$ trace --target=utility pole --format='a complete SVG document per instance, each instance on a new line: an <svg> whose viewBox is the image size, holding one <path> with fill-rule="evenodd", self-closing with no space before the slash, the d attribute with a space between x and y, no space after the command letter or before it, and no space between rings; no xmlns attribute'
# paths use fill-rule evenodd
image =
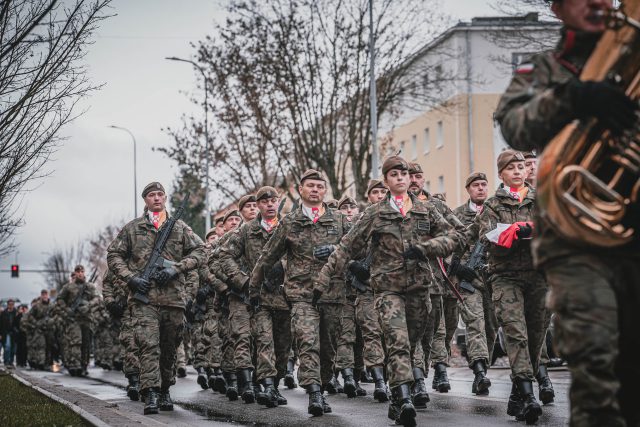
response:
<svg viewBox="0 0 640 427"><path fill-rule="evenodd" d="M132 132L126 128L113 125L111 125L108 127L115 129L121 130L127 132L131 136L133 143L133 162L134 180L133 178L134 184L134 218L136 218L138 213L137 206L138 199L137 188L137 155L136 140Z"/></svg>
<svg viewBox="0 0 640 427"><path fill-rule="evenodd" d="M369 39L370 61L370 123L371 135L372 157L371 179L377 179L379 175L379 150L377 138L377 102L375 72L375 45L374 32L373 9L373 0L369 0L369 9L370 31Z"/></svg>
<svg viewBox="0 0 640 427"><path fill-rule="evenodd" d="M189 63L201 73L204 81L204 98L205 144L205 224L205 233L211 229L211 217L209 193L210 193L209 188L210 187L209 180L210 158L209 140L208 121L208 87L206 74L203 68L194 61L184 59L176 57L164 57L168 60Z"/></svg>

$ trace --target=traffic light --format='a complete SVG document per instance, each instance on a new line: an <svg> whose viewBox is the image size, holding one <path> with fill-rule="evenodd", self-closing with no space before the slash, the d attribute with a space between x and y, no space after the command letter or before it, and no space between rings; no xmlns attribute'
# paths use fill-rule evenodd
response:
<svg viewBox="0 0 640 427"><path fill-rule="evenodd" d="M11 277L14 278L18 278L19 276L19 265L13 264L15 265L11 265Z"/></svg>

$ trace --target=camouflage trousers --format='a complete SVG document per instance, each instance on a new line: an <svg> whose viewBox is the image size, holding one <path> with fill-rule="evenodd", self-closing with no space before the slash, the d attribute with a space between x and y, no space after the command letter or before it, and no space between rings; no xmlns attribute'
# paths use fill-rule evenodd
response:
<svg viewBox="0 0 640 427"><path fill-rule="evenodd" d="M549 307L554 313L554 344L559 352L568 362L572 378L569 395L571 406L570 426L640 426L640 407L637 403L637 387L640 382L640 366L637 360L637 350L640 346L640 335L637 328L640 323L640 289L638 282L640 275L640 263L638 257L611 257L577 253L569 257L563 257L543 266L546 277L550 286Z"/></svg>
<svg viewBox="0 0 640 427"><path fill-rule="evenodd" d="M418 343L424 337L431 308L431 302L428 289L424 289L401 294L390 292L380 292L375 295L375 307L378 312L388 354L387 372L390 387L393 388L406 383L412 383L414 379L412 370L415 350Z"/></svg>
<svg viewBox="0 0 640 427"><path fill-rule="evenodd" d="M423 370L425 376L427 376L432 352L432 347L435 334L441 322L442 314L442 295L438 294L429 294L431 308L426 322L424 334L420 340L413 355L413 362L414 366Z"/></svg>
<svg viewBox="0 0 640 427"><path fill-rule="evenodd" d="M489 354L487 344L483 298L482 292L478 289L474 293L470 293L462 291L461 293L464 302L458 302L459 314L466 327L466 340L467 358L469 362L469 367L472 367L475 362L479 360L484 361L487 366L489 365Z"/></svg>
<svg viewBox="0 0 640 427"><path fill-rule="evenodd" d="M437 363L443 363L449 366L449 359L451 352L451 342L457 328L459 315L458 304L458 300L454 297L445 294L442 299L442 313L440 321L433 338L430 357L433 365Z"/></svg>
<svg viewBox="0 0 640 427"><path fill-rule="evenodd" d="M116 342L117 338L109 325L104 325L101 327L97 327L94 336L94 357L96 365L103 365L112 367L113 363L119 356L120 350L119 346Z"/></svg>
<svg viewBox="0 0 640 427"><path fill-rule="evenodd" d="M89 362L91 345L91 330L89 325L83 322L79 322L74 319L69 319L65 326L63 335L64 361L66 369L73 369L86 368Z"/></svg>
<svg viewBox="0 0 640 427"><path fill-rule="evenodd" d="M383 346L383 340L378 313L375 309L374 299L373 295L367 294L363 294L358 296L355 309L356 323L361 331L363 343L363 356L364 364L367 369L374 367L383 367L385 362L385 354Z"/></svg>
<svg viewBox="0 0 640 427"><path fill-rule="evenodd" d="M355 311L355 307L351 302L343 305L341 324L341 332L337 342L337 350L335 362L335 370L340 371L347 368L353 369L355 364L354 348L356 343L356 332Z"/></svg>
<svg viewBox="0 0 640 427"><path fill-rule="evenodd" d="M131 316L135 319L134 328L135 341L138 347L140 370L140 389L145 390L152 387L166 387L175 384L175 377L176 351L182 340L185 320L184 315L184 309L180 308L149 305L134 302L131 308Z"/></svg>
<svg viewBox="0 0 640 427"><path fill-rule="evenodd" d="M539 360L539 365L548 365L550 361L547 348L546 338L546 336L542 346L542 347ZM548 309L548 314L550 314L550 312Z"/></svg>
<svg viewBox="0 0 640 427"><path fill-rule="evenodd" d="M50 366L52 363L52 356L51 352L53 341L53 334L46 330L40 328L36 328L28 333L27 334L27 352L30 365L35 365Z"/></svg>
<svg viewBox="0 0 640 427"><path fill-rule="evenodd" d="M220 342L220 367L223 372L235 372L236 368L234 364L234 354L235 352L233 342L231 338L231 333L229 317L230 313L223 309L218 319L218 331ZM212 352L218 351L212 348L211 347Z"/></svg>
<svg viewBox="0 0 640 427"><path fill-rule="evenodd" d="M541 274L535 271L518 271L501 273L492 275L490 279L493 290L493 299L499 324L504 331L506 349L512 372L512 379L517 378L534 380L534 373L537 372L539 358L547 327L546 318L545 300L547 289L547 285Z"/></svg>
<svg viewBox="0 0 640 427"><path fill-rule="evenodd" d="M485 281L485 285L481 291L482 295L483 311L484 315L485 333L488 351L489 359L492 359L492 355L497 336L499 326L492 297L493 293L491 287Z"/></svg>
<svg viewBox="0 0 640 427"><path fill-rule="evenodd" d="M186 369L188 362L192 360L192 349L191 342L193 333L192 332L193 325L185 323L182 342L178 347L176 351L177 355L176 368L182 368Z"/></svg>
<svg viewBox="0 0 640 427"><path fill-rule="evenodd" d="M206 364L205 354L203 351L204 346L202 342L203 341L204 325L204 320L198 320L193 322L192 327L192 340L193 362L193 366L195 369L202 368L206 368L210 367ZM205 318L206 320L206 313Z"/></svg>
<svg viewBox="0 0 640 427"><path fill-rule="evenodd" d="M139 374L140 370L139 366L138 347L135 339L134 326L134 320L131 315L131 308L128 308L125 312L121 320L121 327L119 336L119 340L124 351L123 364L123 370L126 375L135 374Z"/></svg>
<svg viewBox="0 0 640 427"><path fill-rule="evenodd" d="M196 344L194 359L194 367L213 368L220 368L222 357L222 342L220 328L220 320L221 314L210 308L208 308L204 318L199 337Z"/></svg>
<svg viewBox="0 0 640 427"><path fill-rule="evenodd" d="M233 348L233 364L236 370L243 369L253 369L252 352L251 313L249 305L243 303L241 299L234 295L229 295L229 318L230 338Z"/></svg>
<svg viewBox="0 0 640 427"><path fill-rule="evenodd" d="M278 379L284 378L286 374L288 361L291 349L291 313L287 310L273 310L266 307L261 307L252 315L252 332L254 337L256 350L256 377L258 381L271 377Z"/></svg>

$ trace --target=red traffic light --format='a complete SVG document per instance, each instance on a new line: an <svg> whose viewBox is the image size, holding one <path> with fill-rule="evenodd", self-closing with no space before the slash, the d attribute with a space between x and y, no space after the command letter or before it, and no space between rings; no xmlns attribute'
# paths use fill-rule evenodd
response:
<svg viewBox="0 0 640 427"><path fill-rule="evenodd" d="M14 278L18 278L19 276L19 265L12 265L11 268L11 277Z"/></svg>

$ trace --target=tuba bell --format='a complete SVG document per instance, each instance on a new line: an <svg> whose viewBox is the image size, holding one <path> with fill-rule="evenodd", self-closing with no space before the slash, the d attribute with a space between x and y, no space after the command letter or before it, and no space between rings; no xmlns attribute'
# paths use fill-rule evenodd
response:
<svg viewBox="0 0 640 427"><path fill-rule="evenodd" d="M640 184L640 126L621 135L614 135L594 118L574 122L566 126L548 145L543 152L539 163L538 176L537 199L542 217L555 231L568 240L578 244L607 248L622 246L637 238L640 228L639 200ZM608 27L586 64L580 76L583 81L609 81L623 89L631 99L637 100L640 96L640 0L625 1L620 10L610 10L607 17Z"/></svg>

